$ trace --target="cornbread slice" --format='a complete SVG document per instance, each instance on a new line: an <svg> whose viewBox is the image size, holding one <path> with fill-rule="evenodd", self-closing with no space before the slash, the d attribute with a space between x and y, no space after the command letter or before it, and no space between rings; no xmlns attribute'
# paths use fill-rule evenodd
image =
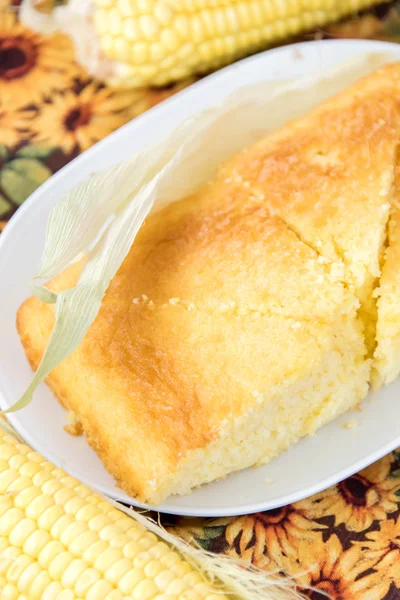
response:
<svg viewBox="0 0 400 600"><path fill-rule="evenodd" d="M170 494L185 494L198 485L271 458L293 442L360 401L367 391L369 370L362 331L357 316L358 303L329 265L265 208L232 202L229 195L221 196L212 210L208 205L211 188L196 197L174 204L148 219L107 292L97 318L77 350L53 371L47 381L61 402L78 416L88 440L124 491L154 505ZM34 369L38 365L54 323L52 308L31 297L18 311L18 328L24 348ZM56 291L74 284L81 265L75 265L49 285Z"/></svg>
<svg viewBox="0 0 400 600"><path fill-rule="evenodd" d="M272 135L238 154L222 168L218 178L222 181L235 181L235 185L247 190L250 198L283 218L305 242L326 258L343 261L345 282L353 288L361 303L360 314L364 321L370 355L375 347L376 306L371 293L377 284L385 241L390 207L393 197L394 165L400 138L400 67L397 63L386 66L320 106L305 117L290 123Z"/></svg>

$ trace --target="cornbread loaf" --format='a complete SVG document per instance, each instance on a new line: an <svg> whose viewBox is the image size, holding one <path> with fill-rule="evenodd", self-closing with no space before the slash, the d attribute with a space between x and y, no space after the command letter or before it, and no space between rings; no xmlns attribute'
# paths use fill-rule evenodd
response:
<svg viewBox="0 0 400 600"><path fill-rule="evenodd" d="M76 351L52 372L47 381L63 405L77 415L87 439L124 491L154 505L170 494L185 494L197 485L220 478L233 471L266 462L300 438L361 402L372 379L376 387L394 378L400 370L400 328L398 324L400 280L396 268L399 239L395 176L400 135L400 63L384 68L249 149L244 150L221 167L214 180L195 195L175 203L148 218L107 291L98 316ZM30 297L18 311L17 325L24 348L33 369L38 365L55 321L52 307ZM48 284L57 292L75 284L82 265L78 262Z"/></svg>

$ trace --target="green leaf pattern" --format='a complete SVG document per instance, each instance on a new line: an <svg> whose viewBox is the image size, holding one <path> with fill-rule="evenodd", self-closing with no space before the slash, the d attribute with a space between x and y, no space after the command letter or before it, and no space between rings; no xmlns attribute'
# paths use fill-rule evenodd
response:
<svg viewBox="0 0 400 600"><path fill-rule="evenodd" d="M4 146L0 146L0 217L3 217L14 210L22 204L26 199L30 195L45 181L52 175L53 171L46 163L53 155L55 148L39 145L29 144L21 147L13 153L9 152Z"/></svg>

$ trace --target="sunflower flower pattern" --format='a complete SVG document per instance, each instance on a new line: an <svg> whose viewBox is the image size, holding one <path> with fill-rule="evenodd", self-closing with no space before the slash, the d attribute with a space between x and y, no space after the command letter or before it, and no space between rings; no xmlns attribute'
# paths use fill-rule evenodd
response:
<svg viewBox="0 0 400 600"><path fill-rule="evenodd" d="M259 568L291 576L302 593L311 600L400 600L400 448L367 468L332 487L297 503L261 513L220 519L197 519L171 518L164 523L171 531L211 552L222 553L248 561ZM113 90L92 79L76 62L71 41L63 34L41 35L28 29L18 21L18 0L0 0L0 233L12 214L37 187L69 161L119 127L192 82L188 80L168 88L130 91ZM382 39L400 42L400 0L397 0L318 32L318 37L348 37ZM68 0L34 0L38 9L45 13ZM308 34L304 39L312 39L316 34Z"/></svg>
<svg viewBox="0 0 400 600"><path fill-rule="evenodd" d="M177 518L169 524L170 531L210 551L223 553L249 561L258 568L283 574L293 577L300 591L312 600L322 600L328 596L332 600L400 600L400 449L386 456L361 472L311 498L286 506L261 513L230 518L208 520Z"/></svg>
<svg viewBox="0 0 400 600"><path fill-rule="evenodd" d="M100 82L93 80L75 60L72 41L65 35L60 33L42 35L27 28L18 21L18 0L0 0L0 232L4 227L6 222L28 196L44 181L73 158L130 120L189 84L188 80L164 90L120 91L108 89ZM39 0L38 7L45 12L61 4L63 0Z"/></svg>
<svg viewBox="0 0 400 600"><path fill-rule="evenodd" d="M398 507L399 498L397 494L399 487L397 479L389 477L390 469L393 459L393 455L389 455L355 475L350 477L337 485L296 504L297 508L302 511L309 518L320 518L332 516L336 525L344 524L347 530L358 532L368 529L374 522L385 519L387 515L395 511Z"/></svg>
<svg viewBox="0 0 400 600"><path fill-rule="evenodd" d="M268 512L240 517L228 524L226 531L226 539L228 543L227 554L231 556L246 558L259 568L267 568L281 571L286 561L295 556L296 540L305 539L314 540L315 532L323 530L327 527L311 519L304 518L301 510L296 510L292 504Z"/></svg>

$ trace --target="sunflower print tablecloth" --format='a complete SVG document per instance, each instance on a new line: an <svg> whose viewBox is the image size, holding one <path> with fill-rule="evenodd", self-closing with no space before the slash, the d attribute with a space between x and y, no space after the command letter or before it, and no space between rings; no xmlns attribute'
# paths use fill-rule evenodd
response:
<svg viewBox="0 0 400 600"><path fill-rule="evenodd" d="M294 577L299 587L312 586L315 590L306 592L313 600L323 599L327 593L335 600L400 600L400 450L392 453L366 469L342 482L306 500L271 511L233 518L215 519L176 519L170 526L172 530L188 540L194 540L207 550L241 557L266 570L276 569ZM0 0L0 230L6 226L7 221L34 189L70 160L120 126L190 83L186 81L163 90L129 91L113 91L92 80L75 61L71 42L62 33L44 37L27 29L18 22L18 1ZM357 37L400 41L400 0L321 31L310 33L305 39L320 37ZM43 0L50 5L56 0Z"/></svg>

